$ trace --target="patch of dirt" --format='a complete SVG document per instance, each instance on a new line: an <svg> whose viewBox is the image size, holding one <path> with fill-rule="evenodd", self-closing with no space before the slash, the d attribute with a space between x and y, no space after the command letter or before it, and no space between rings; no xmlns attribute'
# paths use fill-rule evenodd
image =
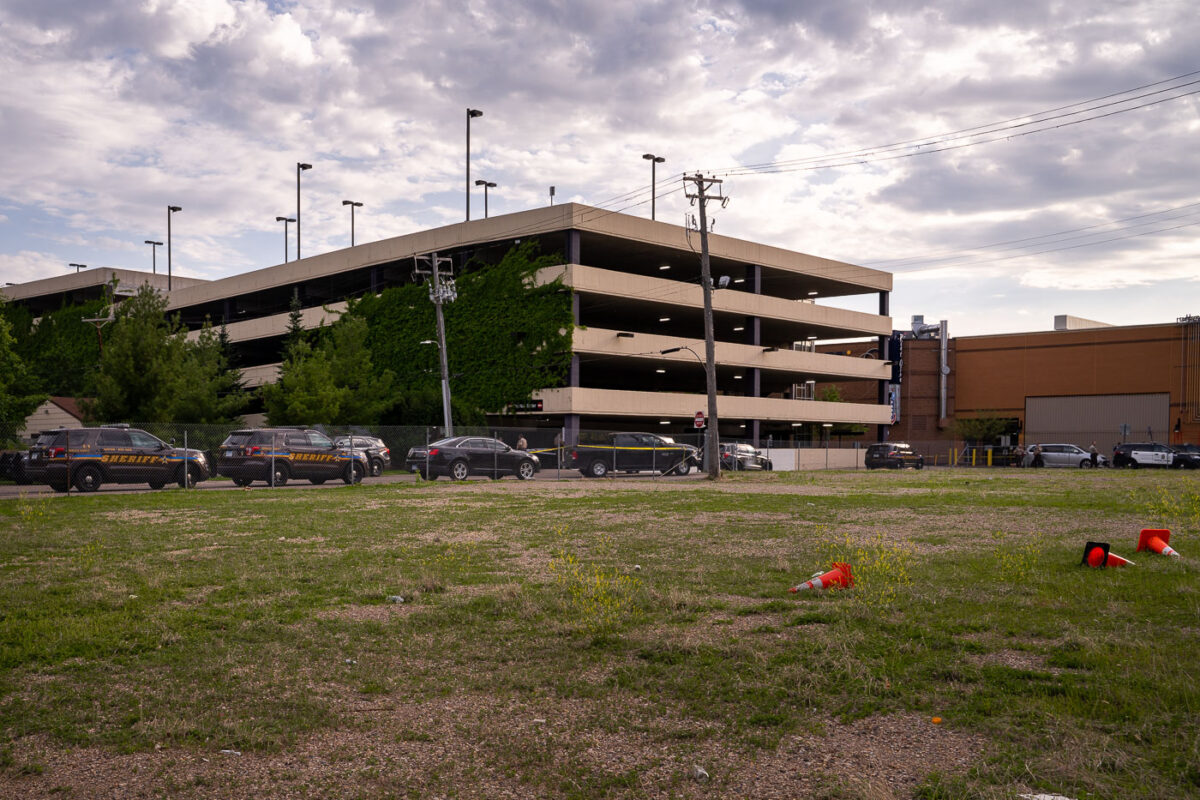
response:
<svg viewBox="0 0 1200 800"><path fill-rule="evenodd" d="M15 764L39 764L40 774L0 773L0 799L47 800L63 797L147 799L161 797L166 786L173 798L227 798L233 800L285 797L343 798L388 795L479 798L556 796L556 763L598 782L612 780L632 794L652 798L749 797L790 799L811 796L821 787L870 788L884 796L905 797L930 771L959 775L978 759L986 744L983 738L911 713L873 717L846 724L814 718L808 731L787 737L774 750L752 751L724 744L718 726L661 714L632 698L617 708L597 709L585 701L498 702L487 696L463 694L416 704L391 699L347 698L344 710L353 725L306 739L279 753L239 752L216 741L207 749L165 748L135 754L114 754L95 748L64 749L39 736L16 741L11 752ZM710 776L702 782L692 777L696 765Z"/></svg>

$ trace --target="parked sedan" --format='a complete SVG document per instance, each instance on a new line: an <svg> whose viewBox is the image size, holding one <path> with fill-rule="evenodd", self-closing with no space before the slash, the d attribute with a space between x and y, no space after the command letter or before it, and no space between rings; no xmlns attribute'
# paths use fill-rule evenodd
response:
<svg viewBox="0 0 1200 800"><path fill-rule="evenodd" d="M1023 465L1027 467L1032 466L1035 456L1033 452L1034 447L1041 447L1042 461L1045 467L1066 467L1087 469L1093 467L1090 452L1073 444L1065 443L1053 443L1031 446L1025 455ZM1108 466L1108 459L1103 455L1099 455L1097 461L1098 466Z"/></svg>
<svg viewBox="0 0 1200 800"><path fill-rule="evenodd" d="M424 479L435 479L443 474L456 481L464 480L471 475L485 475L496 480L510 473L522 480L529 480L540 468L540 462L537 456L523 450L514 449L500 440L476 436L459 436L440 440L425 446L417 446L410 449L406 458L406 470L420 474Z"/></svg>
<svg viewBox="0 0 1200 800"><path fill-rule="evenodd" d="M390 450L384 441L377 437L361 435L345 435L334 438L334 446L363 451L369 459L369 473L371 477L378 477L391 465Z"/></svg>
<svg viewBox="0 0 1200 800"><path fill-rule="evenodd" d="M773 469L772 461L749 444L723 443L720 445L721 459L721 468L725 470L739 471L744 470L762 470L769 471Z"/></svg>

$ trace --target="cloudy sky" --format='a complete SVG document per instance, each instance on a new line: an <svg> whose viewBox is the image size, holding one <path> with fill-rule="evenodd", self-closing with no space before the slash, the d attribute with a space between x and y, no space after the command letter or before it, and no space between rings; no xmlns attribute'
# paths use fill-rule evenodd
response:
<svg viewBox="0 0 1200 800"><path fill-rule="evenodd" d="M62 274L69 262L150 269L152 240L166 239L166 205L183 206L172 222L175 274L216 278L282 262L282 215L295 215L297 161L314 164L303 176L303 254L310 255L348 246L351 221L342 200L357 200L356 237L359 243L462 220L464 212L464 119L467 106L485 112L472 123L472 177L496 182L488 198L493 216L544 205L554 184L557 198L649 216L651 152L667 159L658 169L657 219L681 225L689 211L679 175L701 171L723 177L730 204L716 213L716 232L893 271L895 327L906 328L911 314L950 321L952 335L1046 329L1063 313L1121 324L1163 322L1200 311L1200 15L1189 0L1127 2L782 0L449 0L410 2L375 0L0 0L0 281L16 282ZM472 216L482 216L483 195L474 196Z"/></svg>

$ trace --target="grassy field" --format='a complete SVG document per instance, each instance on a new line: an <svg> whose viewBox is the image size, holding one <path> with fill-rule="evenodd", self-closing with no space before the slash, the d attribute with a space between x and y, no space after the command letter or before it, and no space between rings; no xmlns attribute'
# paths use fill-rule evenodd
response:
<svg viewBox="0 0 1200 800"><path fill-rule="evenodd" d="M128 797L137 798L637 797L1010 798L1031 790L1084 798L1191 798L1200 793L1200 483L1188 472L928 470L898 473L778 473L704 481L433 484L28 498L0 502L0 798ZM786 590L836 560L852 563L857 585L849 591L791 594ZM1096 571L1078 566L1086 540L1105 541L1137 566ZM1134 551L1140 527L1169 527L1182 560Z"/></svg>

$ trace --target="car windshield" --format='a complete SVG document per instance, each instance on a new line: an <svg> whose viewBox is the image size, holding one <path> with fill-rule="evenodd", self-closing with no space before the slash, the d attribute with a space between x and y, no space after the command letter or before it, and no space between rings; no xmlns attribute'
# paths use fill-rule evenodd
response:
<svg viewBox="0 0 1200 800"><path fill-rule="evenodd" d="M445 447L456 446L460 441L460 437L449 437L451 438L446 438L432 442L427 445L429 447Z"/></svg>
<svg viewBox="0 0 1200 800"><path fill-rule="evenodd" d="M660 436L661 442L668 444L676 444L675 440L671 437L667 436Z"/></svg>
<svg viewBox="0 0 1200 800"><path fill-rule="evenodd" d="M252 431L236 431L229 434L222 446L242 446L248 443L252 435Z"/></svg>

